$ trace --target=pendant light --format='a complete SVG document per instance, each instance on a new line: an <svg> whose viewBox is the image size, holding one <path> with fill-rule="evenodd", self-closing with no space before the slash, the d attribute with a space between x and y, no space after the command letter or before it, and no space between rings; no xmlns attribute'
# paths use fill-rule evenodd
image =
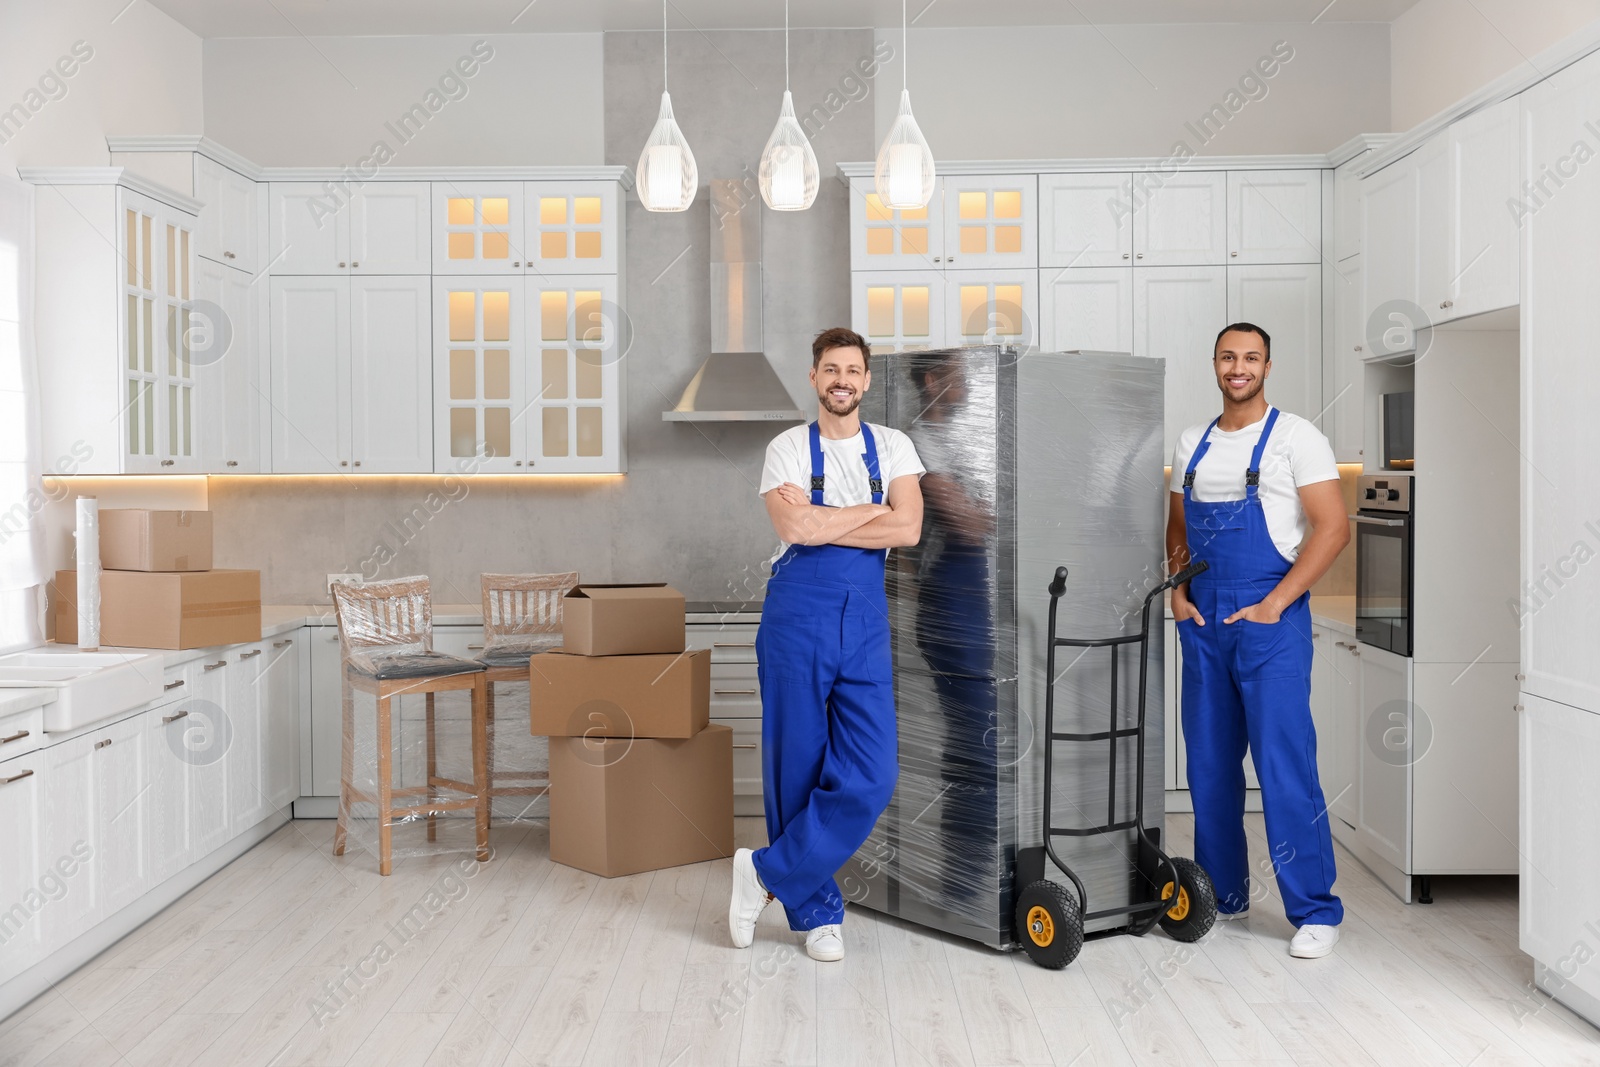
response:
<svg viewBox="0 0 1600 1067"><path fill-rule="evenodd" d="M778 121L764 149L759 165L758 184L763 199L770 209L782 211L797 211L809 208L816 198L819 182L818 164L809 140L795 117L789 83L788 0L784 2L785 87Z"/></svg>
<svg viewBox="0 0 1600 1067"><path fill-rule="evenodd" d="M667 0L663 0L663 90L658 118L642 152L636 170L636 184L642 203L647 210L659 212L673 212L686 210L692 202L698 189L698 172L693 154L674 118L666 82L667 64Z"/></svg>
<svg viewBox="0 0 1600 1067"><path fill-rule="evenodd" d="M903 84L899 112L877 153L874 176L876 192L886 207L897 210L927 207L934 193L935 169L932 154L912 114L908 89L908 33L904 0L902 0L903 43L902 48Z"/></svg>

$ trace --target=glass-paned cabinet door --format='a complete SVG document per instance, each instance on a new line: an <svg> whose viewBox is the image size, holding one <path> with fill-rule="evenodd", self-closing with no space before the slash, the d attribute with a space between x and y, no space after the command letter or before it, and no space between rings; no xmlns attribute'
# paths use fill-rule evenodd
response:
<svg viewBox="0 0 1600 1067"><path fill-rule="evenodd" d="M1029 174L992 176L950 176L943 178L944 244L944 267L959 269L1037 267L1037 176Z"/></svg>
<svg viewBox="0 0 1600 1067"><path fill-rule="evenodd" d="M871 177L856 177L850 183L851 270L938 269L942 268L944 251L941 236L940 189L943 179L936 179L934 196L926 208L892 210L878 197Z"/></svg>
<svg viewBox="0 0 1600 1067"><path fill-rule="evenodd" d="M160 332L166 318L161 289L159 235L163 226L155 206L127 193L120 199L121 223L119 234L123 298L120 310L122 347L124 470L131 473L153 473L160 470L157 406L161 391L164 354L160 352Z"/></svg>
<svg viewBox="0 0 1600 1067"><path fill-rule="evenodd" d="M946 272L946 326L946 345L991 344L1033 346L1038 344L1037 270Z"/></svg>
<svg viewBox="0 0 1600 1067"><path fill-rule="evenodd" d="M527 280L529 416L526 420L530 463L535 473L620 473L626 468L621 420L624 414L620 361L626 354L626 321L616 304L617 288L615 276L538 276Z"/></svg>
<svg viewBox="0 0 1600 1067"><path fill-rule="evenodd" d="M619 187L614 181L581 181L563 182L535 181L526 183L526 268L539 273L560 274L615 274L619 272L621 226Z"/></svg>
<svg viewBox="0 0 1600 1067"><path fill-rule="evenodd" d="M524 244L524 214L523 182L433 182L432 186L433 274L499 274L520 273L530 254Z"/></svg>
<svg viewBox="0 0 1600 1067"><path fill-rule="evenodd" d="M163 226L164 235L162 304L165 318L164 341L165 372L163 421L165 436L163 467L170 471L194 471L200 468L198 442L201 398L197 385L193 354L197 330L207 330L209 326L198 321L193 309L193 226L181 224L169 216Z"/></svg>
<svg viewBox="0 0 1600 1067"><path fill-rule="evenodd" d="M491 279L434 279L434 324L435 470L442 473L464 470L487 472L521 472L527 468L524 425L529 416L524 371L525 356L523 279L507 277Z"/></svg>
<svg viewBox="0 0 1600 1067"><path fill-rule="evenodd" d="M875 354L943 348L946 323L944 312L945 276L937 271L903 271L899 272L853 272L852 277L852 328L866 337Z"/></svg>

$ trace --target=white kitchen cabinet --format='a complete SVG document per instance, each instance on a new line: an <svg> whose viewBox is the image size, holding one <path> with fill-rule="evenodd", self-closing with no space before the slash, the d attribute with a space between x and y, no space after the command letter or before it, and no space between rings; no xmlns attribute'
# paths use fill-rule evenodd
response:
<svg viewBox="0 0 1600 1067"><path fill-rule="evenodd" d="M146 838L150 827L149 798L146 791L148 765L147 730L138 716L95 728L88 736L87 768L93 780L90 786L90 827L95 857L86 870L95 883L95 915L101 919L138 899L150 884Z"/></svg>
<svg viewBox="0 0 1600 1067"><path fill-rule="evenodd" d="M1320 265L1315 264L1228 266L1228 322L1251 322L1263 327L1271 337L1271 368L1265 392L1272 405L1314 421L1322 413L1322 282ZM1209 397L1216 411L1220 413L1220 396Z"/></svg>
<svg viewBox="0 0 1600 1067"><path fill-rule="evenodd" d="M521 273L523 260L530 254L525 246L524 219L525 204L521 182L433 182L431 188L434 224L432 236L432 273L436 275Z"/></svg>
<svg viewBox="0 0 1600 1067"><path fill-rule="evenodd" d="M1041 268L1099 268L1132 265L1134 208L1131 193L1132 174L1125 172L1098 174L1045 174L1039 176L1039 264Z"/></svg>
<svg viewBox="0 0 1600 1067"><path fill-rule="evenodd" d="M945 345L945 276L942 272L930 271L860 271L852 273L852 328L867 338L876 354L898 351L937 349Z"/></svg>
<svg viewBox="0 0 1600 1067"><path fill-rule="evenodd" d="M102 842L97 831L95 790L100 778L96 744L106 736L98 731L77 736L41 750L43 766L38 772L49 792L41 797L44 833L41 854L41 871L63 861L76 872L67 882L67 892L40 913L41 935L46 946L62 944L105 917L97 871L105 859Z"/></svg>
<svg viewBox="0 0 1600 1067"><path fill-rule="evenodd" d="M1134 352L1134 268L1122 266L1041 270L1039 342L1041 349L1051 352L1081 350Z"/></svg>
<svg viewBox="0 0 1600 1067"><path fill-rule="evenodd" d="M0 865L0 898L8 909L0 918L0 984L36 961L42 951L41 914L50 902L39 882L56 858L46 853L44 846L47 789L46 754L38 751L0 761L0 841L5 843L6 861Z"/></svg>
<svg viewBox="0 0 1600 1067"><path fill-rule="evenodd" d="M936 179L933 197L927 207L899 210L889 209L876 194L873 178L869 176L850 178L850 246L852 270L939 270L944 262L942 187L943 179Z"/></svg>
<svg viewBox="0 0 1600 1067"><path fill-rule="evenodd" d="M945 343L949 345L991 344L1030 346L1038 344L1038 270L952 270L945 273Z"/></svg>
<svg viewBox="0 0 1600 1067"><path fill-rule="evenodd" d="M431 185L435 224L431 240L434 275L531 273L617 275L621 259L620 187L613 181L535 181L531 182L436 182Z"/></svg>
<svg viewBox="0 0 1600 1067"><path fill-rule="evenodd" d="M430 278L397 276L372 278L296 277L272 279L270 319L273 469L275 473L411 473L431 471L432 390L429 381L431 342Z"/></svg>
<svg viewBox="0 0 1600 1067"><path fill-rule="evenodd" d="M1220 265L1227 262L1227 173L1220 171L1181 172L1146 192L1134 210L1134 266Z"/></svg>
<svg viewBox="0 0 1600 1067"><path fill-rule="evenodd" d="M227 662L224 707L228 721L229 745L225 755L229 765L227 778L230 831L235 835L248 829L268 813L265 786L267 750L265 693L262 672L265 662L265 644L260 642L228 649L223 657Z"/></svg>
<svg viewBox="0 0 1600 1067"><path fill-rule="evenodd" d="M1235 171L1227 174L1227 237L1229 264L1318 264L1322 254L1322 170Z"/></svg>
<svg viewBox="0 0 1600 1067"><path fill-rule="evenodd" d="M527 460L525 418L529 405L528 364L532 346L526 334L525 280L515 275L434 280L434 394L438 411L433 423L435 436L435 467L442 471L470 462L484 473L522 471Z"/></svg>
<svg viewBox="0 0 1600 1067"><path fill-rule="evenodd" d="M1363 179L1361 198L1362 295L1361 328L1366 336L1367 358L1400 354L1415 349L1415 333L1420 315L1418 279L1418 153L1413 153Z"/></svg>
<svg viewBox="0 0 1600 1067"><path fill-rule="evenodd" d="M234 837L232 788L230 782L236 760L248 762L255 745L247 730L237 730L228 711L228 658L226 649L213 649L203 658L189 663L183 669L185 695L174 707L176 713L187 713L184 719L186 758L190 765L190 797L191 855L196 858L204 856Z"/></svg>
<svg viewBox="0 0 1600 1067"><path fill-rule="evenodd" d="M1363 153L1338 167L1334 173L1334 230L1332 238L1335 262L1342 261L1361 253L1361 180L1356 170L1368 153Z"/></svg>
<svg viewBox="0 0 1600 1067"><path fill-rule="evenodd" d="M148 864L152 883L160 882L184 869L190 863L192 850L191 813L196 804L191 792L192 765L186 757L189 734L192 725L180 702L170 703L143 713L140 718L144 726L148 774L147 810L149 817L147 846L149 855Z"/></svg>
<svg viewBox="0 0 1600 1067"><path fill-rule="evenodd" d="M1426 322L1439 322L1447 314L1454 280L1453 251L1453 200L1450 145L1448 133L1442 133L1419 148L1411 157L1415 160L1417 205L1415 222L1417 299Z"/></svg>
<svg viewBox="0 0 1600 1067"><path fill-rule="evenodd" d="M992 176L945 176L941 184L944 219L944 266L960 270L1001 270L1038 267L1037 177L1029 173Z"/></svg>
<svg viewBox="0 0 1600 1067"><path fill-rule="evenodd" d="M272 182L270 188L268 261L272 275L424 275L430 272L431 212L431 187L427 182L372 182L345 195L336 196L322 183L298 182Z"/></svg>
<svg viewBox="0 0 1600 1067"><path fill-rule="evenodd" d="M1464 317L1518 304L1520 297L1521 236L1517 215L1509 208L1520 200L1521 150L1520 103L1511 98L1452 123L1450 134L1454 218L1452 252L1454 287L1445 297L1452 302L1444 319Z"/></svg>
<svg viewBox="0 0 1600 1067"><path fill-rule="evenodd" d="M1327 678L1331 729L1326 744L1330 752L1327 775L1321 780L1330 814L1353 832L1360 819L1360 803L1359 778L1363 728L1361 682L1361 648L1353 636L1339 633L1333 636L1327 654ZM1319 748L1325 743L1319 736Z"/></svg>
<svg viewBox="0 0 1600 1067"><path fill-rule="evenodd" d="M309 645L311 714L310 719L311 764L309 781L302 781L301 792L305 796L338 798L340 789L342 746L342 653L336 626L307 627L306 638Z"/></svg>
<svg viewBox="0 0 1600 1067"><path fill-rule="evenodd" d="M1324 353L1322 371L1323 376L1321 429L1329 439L1337 461L1343 463L1363 462L1365 438L1364 340L1361 316L1362 304L1362 256L1356 255L1340 261L1329 269L1334 320L1332 349Z"/></svg>
<svg viewBox="0 0 1600 1067"><path fill-rule="evenodd" d="M1215 332L1228 322L1228 281L1226 267L1195 266L1135 269L1133 273L1134 295L1134 354L1166 360L1164 456L1171 456L1181 431L1190 426L1212 420L1222 407L1211 360Z"/></svg>
<svg viewBox="0 0 1600 1067"><path fill-rule="evenodd" d="M263 410L268 392L262 354L262 308L271 283L204 258L197 263L197 295L201 303L191 309L195 376L202 394L209 398L201 413L202 467L211 474L259 473L263 454Z"/></svg>
<svg viewBox="0 0 1600 1067"><path fill-rule="evenodd" d="M1412 660L1364 643L1359 649L1361 668L1361 739L1359 777L1359 816L1357 827L1365 843L1374 854L1402 873L1411 873L1413 774L1417 718L1413 694Z"/></svg>
<svg viewBox="0 0 1600 1067"><path fill-rule="evenodd" d="M308 631L301 630L264 641L264 656L260 667L261 705L262 709L260 742L263 815L284 811L300 796L300 733L302 693L302 657Z"/></svg>
<svg viewBox="0 0 1600 1067"><path fill-rule="evenodd" d="M258 183L199 153L193 156L193 186L196 198L203 203L199 216L196 236L197 254L201 257L254 275L262 267L261 250L265 231L266 201L262 187Z"/></svg>
<svg viewBox="0 0 1600 1067"><path fill-rule="evenodd" d="M1514 762L1517 743L1518 665L1480 661L1476 663L1415 663L1414 678L1418 746L1413 773L1412 870L1426 874L1516 874L1518 867L1518 798Z"/></svg>

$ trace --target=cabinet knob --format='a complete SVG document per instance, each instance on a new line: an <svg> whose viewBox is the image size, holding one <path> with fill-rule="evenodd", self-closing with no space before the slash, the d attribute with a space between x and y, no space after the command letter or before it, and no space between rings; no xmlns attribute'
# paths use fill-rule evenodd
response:
<svg viewBox="0 0 1600 1067"><path fill-rule="evenodd" d="M114 740L109 738L98 741L94 746L94 750L99 750L112 745Z"/></svg>
<svg viewBox="0 0 1600 1067"><path fill-rule="evenodd" d="M1354 346L1354 351L1359 352L1363 350L1363 346L1358 344Z"/></svg>
<svg viewBox="0 0 1600 1067"><path fill-rule="evenodd" d="M521 264L522 265L520 261L514 261L513 266L516 267L521 267Z"/></svg>
<svg viewBox="0 0 1600 1067"><path fill-rule="evenodd" d="M234 259L236 258L235 254L230 251L223 251L224 258L229 259Z"/></svg>
<svg viewBox="0 0 1600 1067"><path fill-rule="evenodd" d="M1121 258L1126 259L1130 258L1130 254L1128 253L1123 253L1121 257Z"/></svg>
<svg viewBox="0 0 1600 1067"><path fill-rule="evenodd" d="M942 262L942 257L936 256L934 258L934 262Z"/></svg>
<svg viewBox="0 0 1600 1067"><path fill-rule="evenodd" d="M1522 673L1517 673L1514 677L1518 682L1526 680L1526 675Z"/></svg>
<svg viewBox="0 0 1600 1067"><path fill-rule="evenodd" d="M1513 711L1521 712L1525 710L1525 706L1519 703L1513 706Z"/></svg>
<svg viewBox="0 0 1600 1067"><path fill-rule="evenodd" d="M1136 258L1140 259L1144 259L1144 254L1139 252L1136 256Z"/></svg>
<svg viewBox="0 0 1600 1067"><path fill-rule="evenodd" d="M522 466L522 461L518 460L514 462L514 466L518 467Z"/></svg>
<svg viewBox="0 0 1600 1067"><path fill-rule="evenodd" d="M946 262L954 262L956 257L952 256L945 257Z"/></svg>
<svg viewBox="0 0 1600 1067"><path fill-rule="evenodd" d="M344 261L340 261L337 265L340 268L344 268L348 265Z"/></svg>
<svg viewBox="0 0 1600 1067"><path fill-rule="evenodd" d="M358 261L351 261L351 268L359 268L360 265Z"/></svg>
<svg viewBox="0 0 1600 1067"><path fill-rule="evenodd" d="M169 467L174 465L175 461L171 459L160 460L160 465L164 467Z"/></svg>
<svg viewBox="0 0 1600 1067"><path fill-rule="evenodd" d="M1442 301L1440 305L1441 309L1446 309L1454 305L1452 300L1446 300Z"/></svg>
<svg viewBox="0 0 1600 1067"><path fill-rule="evenodd" d="M231 467L238 467L238 461L229 460L226 462L226 466Z"/></svg>
<svg viewBox="0 0 1600 1067"><path fill-rule="evenodd" d="M1232 251L1234 252L1230 252L1230 256L1235 258L1239 255L1237 251Z"/></svg>
<svg viewBox="0 0 1600 1067"><path fill-rule="evenodd" d="M353 466L355 467L359 467L363 464L359 460L358 461L354 461Z"/></svg>
<svg viewBox="0 0 1600 1067"><path fill-rule="evenodd" d="M345 467L349 465L348 461L343 461L343 460L339 462L341 467Z"/></svg>

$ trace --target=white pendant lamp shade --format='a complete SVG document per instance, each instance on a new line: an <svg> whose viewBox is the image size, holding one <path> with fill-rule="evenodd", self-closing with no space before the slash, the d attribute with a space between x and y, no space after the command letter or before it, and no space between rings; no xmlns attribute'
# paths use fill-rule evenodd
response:
<svg viewBox="0 0 1600 1067"><path fill-rule="evenodd" d="M794 113L791 93L785 89L778 121L761 157L758 176L759 189L767 206L775 210L792 211L808 209L815 201L819 183L819 169L813 149Z"/></svg>
<svg viewBox="0 0 1600 1067"><path fill-rule="evenodd" d="M694 156L674 118L669 94L664 91L657 121L645 145L637 167L636 185L645 209L658 212L673 212L686 210L692 202L698 187L698 173Z"/></svg>
<svg viewBox="0 0 1600 1067"><path fill-rule="evenodd" d="M926 207L934 194L935 169L933 156L912 114L908 91L903 90L898 114L877 154L875 168L875 185L877 194L888 208L898 210Z"/></svg>

